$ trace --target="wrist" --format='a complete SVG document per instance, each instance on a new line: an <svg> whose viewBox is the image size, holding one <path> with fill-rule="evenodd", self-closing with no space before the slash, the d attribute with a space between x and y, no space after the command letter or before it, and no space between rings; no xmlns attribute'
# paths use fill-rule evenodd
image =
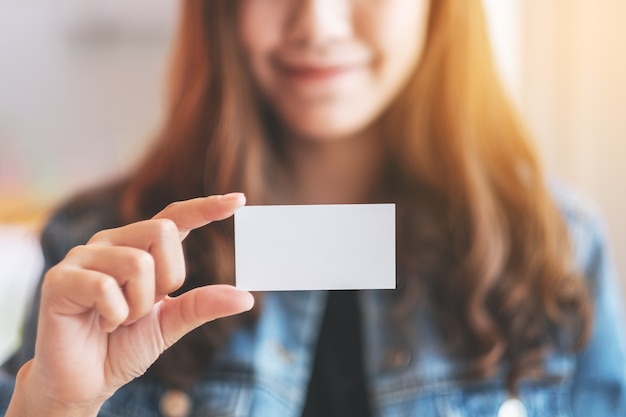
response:
<svg viewBox="0 0 626 417"><path fill-rule="evenodd" d="M100 408L101 404L84 404L64 402L45 394L46 390L45 385L52 383L51 381L43 381L32 374L31 370L32 364L32 360L24 365L19 371L16 377L15 389L7 410L6 417L96 417Z"/></svg>

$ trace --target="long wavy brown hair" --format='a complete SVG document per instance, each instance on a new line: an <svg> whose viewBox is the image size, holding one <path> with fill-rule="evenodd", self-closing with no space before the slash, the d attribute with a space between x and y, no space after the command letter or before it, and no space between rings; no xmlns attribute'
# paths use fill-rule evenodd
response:
<svg viewBox="0 0 626 417"><path fill-rule="evenodd" d="M380 118L389 164L384 183L398 206L398 286L395 313L401 320L419 303L426 302L435 310L442 333L451 341L450 350L468 363L464 378L479 379L495 374L506 363L507 387L514 392L522 379L536 376L542 369L542 360L551 348L560 347L561 334L567 334L571 349L584 344L591 324L591 308L584 281L573 275L567 232L562 217L548 191L534 151L502 89L494 68L480 0L440 0L431 2L426 44L420 63L405 88ZM237 190L246 192L250 204L265 203L273 168L281 159L275 119L255 95L237 37L237 0L187 0L183 2L182 17L172 62L169 109L158 143L138 167L124 193L123 212L127 221L150 217L172 201ZM215 352L235 328L253 322L255 312L203 325L164 354L148 373L177 387L186 387L205 373ZM189 275L181 292L205 284L234 282L232 223L225 221L192 233L185 242Z"/></svg>

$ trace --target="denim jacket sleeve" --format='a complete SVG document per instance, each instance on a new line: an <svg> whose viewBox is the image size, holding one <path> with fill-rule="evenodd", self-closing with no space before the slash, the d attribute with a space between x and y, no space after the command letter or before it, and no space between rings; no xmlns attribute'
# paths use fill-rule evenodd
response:
<svg viewBox="0 0 626 417"><path fill-rule="evenodd" d="M626 416L626 346L624 314L620 287L607 244L603 225L597 216L579 206L579 210L572 210L565 213L576 254L581 268L588 282L594 305L594 320L590 338L586 346L578 353L572 396L573 416L580 417Z"/></svg>

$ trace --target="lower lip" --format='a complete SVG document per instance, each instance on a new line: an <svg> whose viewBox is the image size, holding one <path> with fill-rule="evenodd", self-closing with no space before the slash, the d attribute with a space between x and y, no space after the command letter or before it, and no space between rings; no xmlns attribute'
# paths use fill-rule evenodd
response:
<svg viewBox="0 0 626 417"><path fill-rule="evenodd" d="M308 82L329 82L355 72L358 69L354 67L335 67L337 68L316 69L300 68L296 69L290 68L284 69L283 73L290 78L297 81Z"/></svg>

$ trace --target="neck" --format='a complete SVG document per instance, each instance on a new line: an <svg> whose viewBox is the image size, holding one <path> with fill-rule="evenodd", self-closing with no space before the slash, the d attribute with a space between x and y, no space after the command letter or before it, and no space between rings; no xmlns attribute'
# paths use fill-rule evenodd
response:
<svg viewBox="0 0 626 417"><path fill-rule="evenodd" d="M329 140L313 140L291 137L286 140L286 155L289 162L287 166L284 191L280 202L291 204L345 204L369 202L376 198L375 193L379 186L384 160L384 153L382 142L376 132L368 132L353 137Z"/></svg>

